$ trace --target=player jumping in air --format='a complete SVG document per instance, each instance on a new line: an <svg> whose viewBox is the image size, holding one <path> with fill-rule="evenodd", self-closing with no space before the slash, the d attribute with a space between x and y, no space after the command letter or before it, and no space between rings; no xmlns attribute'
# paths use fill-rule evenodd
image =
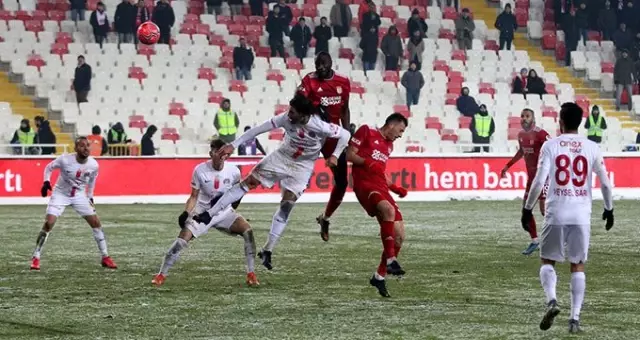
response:
<svg viewBox="0 0 640 340"><path fill-rule="evenodd" d="M383 245L383 251L378 269L370 280L370 284L378 289L379 294L384 297L390 297L385 284L385 277L387 273L398 276L404 275L405 271L401 267L397 260L403 241L405 233L402 215L395 201L388 191L391 190L402 198L407 195L407 190L390 182L385 173L386 163L393 149L393 142L402 136L408 124L407 119L399 113L395 113L387 117L384 125L379 129L372 128L366 125L361 126L352 137L347 152L347 160L353 164L353 189L358 200L369 216L376 217L380 226L380 234Z"/></svg>
<svg viewBox="0 0 640 340"><path fill-rule="evenodd" d="M211 223L211 217L216 215L230 204L239 200L251 189L255 188L259 185L270 188L278 181L283 191L279 209L274 214L268 239L259 255L265 268L272 270L272 252L287 224L296 201L302 194L306 188L321 150L326 138L338 138L333 154L327 160L327 166L332 167L337 166L338 159L347 145L350 137L349 132L337 125L325 122L318 115L314 114L316 110L312 104L304 95L297 93L290 103L289 112L274 117L260 125L249 130L230 144L225 145L217 152L224 157L229 156L235 148L263 133L283 127L285 131L285 138L279 148L262 159L245 179L228 190L212 208L193 218L197 221L207 224Z"/></svg>
<svg viewBox="0 0 640 340"><path fill-rule="evenodd" d="M524 157L528 177L523 202L527 200L533 180L536 175L539 155L543 145L550 137L548 133L543 129L535 125L535 116L533 110L526 108L521 113L521 123L522 129L518 135L519 149L512 159L508 162L502 170L501 176L505 177L508 170L512 166ZM529 255L539 248L539 244L535 219L533 216L527 232L530 234L531 242L526 249L522 251L522 254ZM545 215L545 200L546 190L543 190L539 197L540 209L543 216Z"/></svg>
<svg viewBox="0 0 640 340"><path fill-rule="evenodd" d="M349 78L336 74L332 69L332 59L328 53L322 52L317 55L315 62L316 71L308 74L304 77L298 90L311 100L313 104L319 111L324 120L334 124L339 125L348 130L350 125L349 101L351 86ZM320 235L325 242L329 240L329 219L341 204L348 185L347 161L344 153L339 156L337 166L331 168L335 183L332 189L329 200L323 213L316 219L321 229ZM321 151L325 159L330 158L334 151L337 142L336 138L328 138Z"/></svg>
<svg viewBox="0 0 640 340"><path fill-rule="evenodd" d="M50 182L53 171L59 168L60 174L57 180L47 207L45 221L36 241L36 246L32 259L31 270L39 270L42 249L59 216L63 213L67 206L72 206L75 211L84 218L92 229L94 238L102 257L101 263L103 267L114 269L118 267L108 255L106 242L101 222L96 214L93 202L93 195L99 168L97 161L90 154L90 144L86 137L80 137L75 140L75 153L60 156L46 166L44 173L44 182L41 189L41 194L44 198L52 188Z"/></svg>
<svg viewBox="0 0 640 340"><path fill-rule="evenodd" d="M559 124L563 135L546 142L542 148L537 173L531 186L530 193L523 208L521 222L525 230L532 226L532 210L548 176L549 184L545 221L541 236L540 250L541 264L539 275L546 297L546 311L540 325L541 330L549 329L560 310L557 303L556 292L557 276L554 267L555 263L565 261L565 246L570 264L571 278L570 282L571 300L571 310L569 322L569 333L576 333L580 331L579 318L585 292L585 280L584 265L587 260L590 236L592 205L592 176L594 171L600 182L604 203L602 219L606 221L606 230L610 230L614 223L612 191L600 149L597 144L578 134L578 130L583 116L583 110L575 103L564 103L561 108Z"/></svg>
<svg viewBox="0 0 640 340"><path fill-rule="evenodd" d="M192 220L190 216L199 214L210 208L227 191L241 180L240 170L237 166L226 163L216 152L226 144L219 139L215 139L210 144L210 160L199 164L194 169L191 181L191 194L186 203L184 212L178 217L178 224L182 229L165 256L160 271L151 282L158 287L163 284L170 269L178 258L182 250L186 248L191 240L206 234L211 227L234 236L239 235L243 236L246 261L246 268L247 276L246 281L249 286L255 286L260 285L254 272L255 246L253 231L247 221L233 210L240 204L239 200L214 216L208 224L198 223Z"/></svg>

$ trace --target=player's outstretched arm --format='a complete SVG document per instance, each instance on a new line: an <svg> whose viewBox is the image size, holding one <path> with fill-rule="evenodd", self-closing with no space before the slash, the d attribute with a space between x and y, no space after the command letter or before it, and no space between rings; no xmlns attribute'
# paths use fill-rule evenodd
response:
<svg viewBox="0 0 640 340"><path fill-rule="evenodd" d="M253 139L262 134L281 127L283 126L284 122L287 118L285 113L284 113L270 119L257 126L250 129L245 132L231 143L234 149L238 148L241 145Z"/></svg>
<svg viewBox="0 0 640 340"><path fill-rule="evenodd" d="M93 173L89 179L87 186L87 195L89 199L93 202L94 193L98 175L98 167L94 173Z"/></svg>
<svg viewBox="0 0 640 340"><path fill-rule="evenodd" d="M523 149L518 149L518 150L514 156L512 158L504 167L501 172L501 176L504 177L507 171L516 163L522 158L524 154L522 150Z"/></svg>

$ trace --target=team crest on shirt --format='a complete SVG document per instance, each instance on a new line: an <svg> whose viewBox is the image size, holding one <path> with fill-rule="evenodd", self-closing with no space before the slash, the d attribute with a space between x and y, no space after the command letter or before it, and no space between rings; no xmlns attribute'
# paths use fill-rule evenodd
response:
<svg viewBox="0 0 640 340"><path fill-rule="evenodd" d="M224 179L223 183L226 185L229 185L230 183L230 179L226 178L228 179Z"/></svg>
<svg viewBox="0 0 640 340"><path fill-rule="evenodd" d="M312 131L309 131L308 133L309 137L314 138L316 137L316 133Z"/></svg>
<svg viewBox="0 0 640 340"><path fill-rule="evenodd" d="M342 89L339 85L336 89L336 91L338 94L342 94Z"/></svg>

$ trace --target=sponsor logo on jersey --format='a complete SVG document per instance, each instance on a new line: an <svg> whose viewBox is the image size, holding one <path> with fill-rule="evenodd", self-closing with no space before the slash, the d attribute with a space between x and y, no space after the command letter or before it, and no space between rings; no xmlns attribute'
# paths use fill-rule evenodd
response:
<svg viewBox="0 0 640 340"><path fill-rule="evenodd" d="M354 137L352 137L351 140L352 143L359 146L361 145L361 141L357 139Z"/></svg>
<svg viewBox="0 0 640 340"><path fill-rule="evenodd" d="M389 157L378 150L373 150L372 154L372 158L375 160L381 161L385 163L387 162L388 158Z"/></svg>
<svg viewBox="0 0 640 340"><path fill-rule="evenodd" d="M321 97L320 100L320 105L325 106L330 106L339 105L342 103L342 99L341 96L334 96L330 97Z"/></svg>

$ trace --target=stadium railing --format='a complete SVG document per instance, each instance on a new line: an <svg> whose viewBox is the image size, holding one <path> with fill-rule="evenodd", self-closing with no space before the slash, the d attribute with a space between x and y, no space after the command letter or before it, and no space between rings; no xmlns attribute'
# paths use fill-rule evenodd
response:
<svg viewBox="0 0 640 340"><path fill-rule="evenodd" d="M42 149L44 147L56 147L56 154L65 153L69 152L68 145L64 144L32 144L28 145L16 144L0 144L0 155L9 155L28 156L41 155Z"/></svg>

